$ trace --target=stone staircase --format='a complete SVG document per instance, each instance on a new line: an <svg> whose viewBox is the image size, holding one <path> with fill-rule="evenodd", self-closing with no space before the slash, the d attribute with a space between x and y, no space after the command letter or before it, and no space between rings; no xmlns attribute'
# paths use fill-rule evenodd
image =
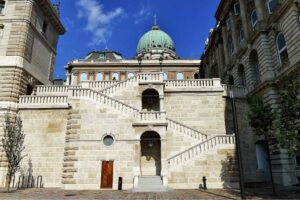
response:
<svg viewBox="0 0 300 200"><path fill-rule="evenodd" d="M162 179L160 176L141 176L139 177L138 178L138 186L132 190L134 191L132 192L164 192L168 190L166 189L168 188L164 187Z"/></svg>

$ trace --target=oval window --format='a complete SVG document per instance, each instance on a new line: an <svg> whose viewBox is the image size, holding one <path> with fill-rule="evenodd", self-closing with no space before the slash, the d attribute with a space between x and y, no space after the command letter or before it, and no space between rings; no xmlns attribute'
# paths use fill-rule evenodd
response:
<svg viewBox="0 0 300 200"><path fill-rule="evenodd" d="M103 138L103 142L105 146L111 146L114 142L114 138L112 136L108 135Z"/></svg>

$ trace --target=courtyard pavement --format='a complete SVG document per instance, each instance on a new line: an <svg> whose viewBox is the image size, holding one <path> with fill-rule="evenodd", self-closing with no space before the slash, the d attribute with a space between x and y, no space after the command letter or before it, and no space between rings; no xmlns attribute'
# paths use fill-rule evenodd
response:
<svg viewBox="0 0 300 200"><path fill-rule="evenodd" d="M154 200L159 199L174 200L205 199L240 199L239 193L235 191L223 190L172 190L167 192L161 193L133 193L129 191L116 191L108 190L104 191L96 190L78 190L74 191L70 190L52 189L22 189L16 190L10 193L6 193L4 190L0 190L0 199L3 200L9 199L18 200L48 200L53 199L57 200L66 199L75 199L79 200L92 199L128 199L132 200L145 199L149 199ZM300 193L291 192L287 193L283 193L279 195L275 196L271 196L266 194L256 194L252 192L247 194L247 199L300 199Z"/></svg>

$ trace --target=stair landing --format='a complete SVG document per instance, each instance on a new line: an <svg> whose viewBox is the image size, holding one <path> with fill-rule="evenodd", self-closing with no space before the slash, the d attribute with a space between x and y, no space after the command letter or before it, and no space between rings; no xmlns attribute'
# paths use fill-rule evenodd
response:
<svg viewBox="0 0 300 200"><path fill-rule="evenodd" d="M158 176L140 176L138 179L138 187L133 189L133 192L166 192L167 190L167 188L163 186L163 184L162 177Z"/></svg>

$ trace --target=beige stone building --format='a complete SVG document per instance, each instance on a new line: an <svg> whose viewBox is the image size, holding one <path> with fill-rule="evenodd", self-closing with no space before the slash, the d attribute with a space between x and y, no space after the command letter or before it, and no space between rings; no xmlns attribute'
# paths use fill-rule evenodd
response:
<svg viewBox="0 0 300 200"><path fill-rule="evenodd" d="M258 95L262 96L265 102L271 104L273 108L277 107L278 93L277 84L285 77L291 75L294 71L299 70L300 54L300 26L299 1L287 0L271 0L267 1L263 0L222 0L215 15L217 22L216 27L210 31L210 35L206 43L205 51L202 57L201 77L212 78L220 77L222 82L230 85L238 90L245 90L247 95L245 99L240 99L240 102L247 105L247 99L253 96ZM300 157L295 158L288 156L287 151L282 149L278 149L271 145L271 160L273 172L273 176L276 184L285 185L289 186L297 183L297 176L299 179L300 173L299 169L300 163ZM255 149L257 157L257 169L264 173L266 182L270 180L270 171L268 168L268 164L265 160L267 146L267 142L261 138L255 138ZM250 130L241 129L242 138L253 134ZM240 120L247 119L242 114L238 113ZM246 146L246 140L242 139L242 146ZM248 152L245 148L243 153L247 155ZM243 160L246 164L247 159Z"/></svg>
<svg viewBox="0 0 300 200"><path fill-rule="evenodd" d="M31 94L35 84L51 84L56 54L58 36L64 33L65 30L59 19L58 10L50 4L48 0L1 0L0 3L0 107L1 121L0 125L1 129L0 134L0 138L2 137L3 115L8 109L12 114L17 110L18 106L19 96L26 94ZM6 160L0 146L0 185L3 185L6 171Z"/></svg>
<svg viewBox="0 0 300 200"><path fill-rule="evenodd" d="M1 88L8 88L7 92L1 92L2 115L10 107L19 112L23 121L23 129L26 135L25 142L26 148L24 152L27 156L23 161L19 175L42 176L44 187L57 187L65 189L118 189L118 179L122 177L123 189L132 189L136 191L164 191L168 188L199 188L202 177L206 175L208 188L238 187L238 175L235 156L235 140L233 135L231 109L228 99L229 90L233 89L237 99L237 108L240 116L245 116L248 111L245 99L248 92L246 87L223 85L216 74L209 75L211 67L207 60L209 52L209 43L204 57L204 61L178 58L173 40L156 25L143 35L137 45L137 51L134 59L126 59L118 52L106 50L90 52L84 59L70 61L66 66L66 85L52 85L53 64L58 35L64 33L64 29L59 20L57 12L48 0L38 1L26 0L28 1L5 1L3 13L0 17L0 26L4 31L1 49ZM259 154L255 154L255 139L245 118L239 118L239 124L243 127L242 140L243 151L248 154L244 161L246 182L261 182L267 179L266 172L257 167ZM5 18L10 17L17 18L28 14L28 20L17 23L19 27L12 31L14 21L5 22ZM4 186L6 165L5 157L2 152L0 184ZM199 65L205 66L204 71L207 78L199 78ZM225 58L221 43L218 48L211 48L220 52L218 59ZM219 60L216 66L225 71L227 65L223 65L223 60ZM221 8L226 4L223 0L216 15L222 15ZM15 62L9 63L10 56L18 57ZM9 46L10 42L16 42L20 48L14 49L16 45ZM19 59L21 64L17 66L13 65ZM16 68L20 73L12 76ZM218 68L212 72L221 74ZM7 60L6 64L2 65L2 59ZM40 59L40 55L50 59ZM25 28L21 33L17 31ZM13 34L19 34L18 38ZM268 89L266 95L270 94Z"/></svg>

